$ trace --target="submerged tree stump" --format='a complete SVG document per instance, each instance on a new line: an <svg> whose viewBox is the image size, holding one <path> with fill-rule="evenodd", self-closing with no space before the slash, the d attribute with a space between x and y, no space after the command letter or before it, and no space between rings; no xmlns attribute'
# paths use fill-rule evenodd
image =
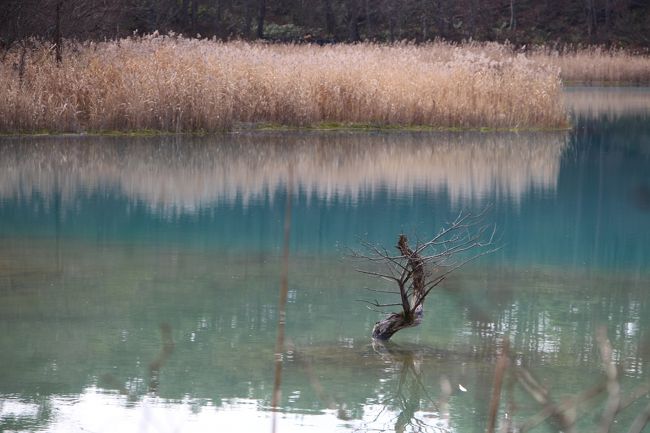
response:
<svg viewBox="0 0 650 433"><path fill-rule="evenodd" d="M417 326L422 322L424 315L424 301L431 290L443 281L447 275L467 263L485 254L495 251L495 249L484 250L483 248L492 244L495 232L495 226L480 226L485 210L477 215L460 213L457 218L432 238L411 248L406 235L401 234L396 245L399 255L391 255L386 249L367 243L363 245L371 254L354 253L356 257L368 260L383 265L385 270L380 272L357 269L360 272L397 283L400 303L383 304L376 301L368 303L375 307L401 306L401 311L390 313L374 325L372 332L373 339L385 341L390 339L394 334L402 329Z"/></svg>
<svg viewBox="0 0 650 433"><path fill-rule="evenodd" d="M423 317L423 304L425 293L425 283L424 262L418 253L410 249L407 237L403 234L399 237L397 248L406 259L406 265L409 270L412 281L412 295L410 301L407 292L400 284L400 294L402 294L402 303L403 311L399 313L392 313L376 323L373 328L372 337L379 340L388 340L397 332L402 329L419 325Z"/></svg>

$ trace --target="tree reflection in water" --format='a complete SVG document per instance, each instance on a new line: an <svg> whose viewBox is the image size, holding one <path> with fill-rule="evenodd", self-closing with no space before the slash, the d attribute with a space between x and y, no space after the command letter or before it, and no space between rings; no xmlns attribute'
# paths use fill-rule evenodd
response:
<svg viewBox="0 0 650 433"><path fill-rule="evenodd" d="M397 379L397 386L393 393L389 393L382 402L385 408L395 408L399 413L395 419L394 430L398 433L409 431L416 432L447 432L452 431L449 421L449 415L447 402L452 389L449 381L444 375L441 379L441 391L437 400L431 395L422 379L422 367L424 355L424 348L420 347L408 348L389 341L374 340L372 344L373 349L385 363L391 366L387 371L392 371Z"/></svg>

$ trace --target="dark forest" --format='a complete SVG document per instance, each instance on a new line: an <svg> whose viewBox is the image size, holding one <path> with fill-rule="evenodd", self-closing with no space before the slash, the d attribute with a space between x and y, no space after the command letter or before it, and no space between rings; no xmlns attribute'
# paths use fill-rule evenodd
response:
<svg viewBox="0 0 650 433"><path fill-rule="evenodd" d="M324 43L366 41L390 42L404 40L420 42L439 38L452 41L469 40L510 42L518 46L544 44L563 46L595 44L642 49L650 46L650 2L646 0L457 0L202 0L3 0L0 9L0 42L6 46L18 40L34 36L56 41L60 38L101 40L154 32L183 34L192 37L215 37L221 39L263 39L271 41Z"/></svg>

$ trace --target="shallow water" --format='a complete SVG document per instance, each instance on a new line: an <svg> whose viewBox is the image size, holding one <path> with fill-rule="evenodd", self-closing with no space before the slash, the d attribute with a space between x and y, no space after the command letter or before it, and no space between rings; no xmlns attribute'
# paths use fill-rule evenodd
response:
<svg viewBox="0 0 650 433"><path fill-rule="evenodd" d="M102 432L270 431L275 336L277 324L283 226L288 182L292 192L287 336L278 427L279 432L384 431L478 432L485 430L498 346L508 336L514 362L532 372L557 401L600 383L603 377L595 336L596 327L606 325L625 394L648 382L650 353L650 128L647 89L627 90L588 88L567 91L568 104L574 112L575 130L565 133L244 133L215 137L146 138L50 137L0 139L0 431ZM372 345L368 334L380 316L356 300L376 297L363 287L381 287L377 281L358 273L346 254L364 238L391 247L400 232L426 238L461 211L478 211L491 204L485 220L497 226L499 250L457 271L427 300L423 325L397 333L391 346ZM501 410L523 423L540 408L517 384L505 390ZM602 396L580 407L579 431L592 431L604 404ZM636 414L650 401L644 396L621 414L612 431L625 431ZM553 425L542 424L538 431L553 431Z"/></svg>

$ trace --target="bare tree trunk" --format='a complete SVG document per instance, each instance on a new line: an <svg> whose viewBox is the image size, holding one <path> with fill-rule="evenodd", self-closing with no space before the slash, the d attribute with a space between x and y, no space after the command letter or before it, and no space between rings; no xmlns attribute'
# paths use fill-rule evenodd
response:
<svg viewBox="0 0 650 433"><path fill-rule="evenodd" d="M253 15L252 9L253 9L252 0L247 0L245 4L244 30L244 38L250 38L252 25Z"/></svg>
<svg viewBox="0 0 650 433"><path fill-rule="evenodd" d="M388 16L387 16L389 31L389 38L390 42L394 42L396 37L396 19L395 14L394 5L392 0L388 0L388 4L387 8Z"/></svg>
<svg viewBox="0 0 650 433"><path fill-rule="evenodd" d="M446 24L447 19L445 15L446 10L441 2L444 0L433 0L434 5L435 23L438 32L438 36L443 37L447 34Z"/></svg>
<svg viewBox="0 0 650 433"><path fill-rule="evenodd" d="M393 0L393 10L395 14L396 32L397 37L400 41L402 37L402 26L403 24L402 19L403 19L402 12L403 14L402 7L402 6L399 1Z"/></svg>
<svg viewBox="0 0 650 433"><path fill-rule="evenodd" d="M587 18L588 35L592 40L595 35L596 27L595 0L586 0Z"/></svg>
<svg viewBox="0 0 650 433"><path fill-rule="evenodd" d="M510 0L510 23L509 27L510 31L514 31L516 27L515 7L515 0Z"/></svg>
<svg viewBox="0 0 650 433"><path fill-rule="evenodd" d="M359 28L358 24L359 18L359 6L357 0L347 0L346 4L347 8L348 30L348 40L351 42L355 42L360 40Z"/></svg>
<svg viewBox="0 0 650 433"><path fill-rule="evenodd" d="M54 34L55 44L55 57L57 64L61 64L62 60L62 47L61 24L61 9L63 0L59 0L56 4L55 9L55 30Z"/></svg>
<svg viewBox="0 0 650 433"><path fill-rule="evenodd" d="M220 0L216 0L215 3L216 14L215 19L215 33L218 37L220 35L222 23L222 1Z"/></svg>
<svg viewBox="0 0 650 433"><path fill-rule="evenodd" d="M402 282L400 286L401 302L403 311L399 313L393 313L376 323L373 328L372 337L379 340L388 340L397 332L402 329L419 325L423 317L423 303L425 295L425 284L424 263L419 253L413 250L409 247L406 235L400 235L397 246L397 248L407 261L407 268L410 269L410 278L412 282L412 290L411 299L409 300L407 294L407 290Z"/></svg>
<svg viewBox="0 0 650 433"><path fill-rule="evenodd" d="M192 37L196 36L197 33L196 28L197 21L198 7L198 0L192 0L191 9L191 33Z"/></svg>
<svg viewBox="0 0 650 433"><path fill-rule="evenodd" d="M188 11L190 4L190 0L182 0L180 14L183 31L186 31L188 27L189 22L188 24L189 18Z"/></svg>
<svg viewBox="0 0 650 433"><path fill-rule="evenodd" d="M422 39L423 42L427 40L428 36L428 31L427 33L428 26L427 22L426 17L425 15L422 15L421 19Z"/></svg>
<svg viewBox="0 0 650 433"><path fill-rule="evenodd" d="M262 39L264 36L264 23L266 12L266 0L259 0L259 10L257 28L257 38Z"/></svg>
<svg viewBox="0 0 650 433"><path fill-rule="evenodd" d="M327 34L334 35L336 30L336 19L332 7L331 0L324 0L325 17Z"/></svg>
<svg viewBox="0 0 650 433"><path fill-rule="evenodd" d="M397 248L403 256L407 258L407 264L412 271L413 292L411 302L413 308L422 307L421 302L424 298L425 294L425 282L424 263L419 253L410 249L408 242L408 238L404 235L400 235L398 241Z"/></svg>
<svg viewBox="0 0 650 433"><path fill-rule="evenodd" d="M428 38L428 28L427 13L426 0L422 0L419 4L420 13L421 17L421 26L422 40L423 42L427 40Z"/></svg>
<svg viewBox="0 0 650 433"><path fill-rule="evenodd" d="M365 0L365 9L366 31L367 34L365 38L372 39L372 34L371 15L370 0Z"/></svg>
<svg viewBox="0 0 650 433"><path fill-rule="evenodd" d="M470 0L470 6L469 27L468 31L470 38L474 38L476 34L476 25L477 21L476 19L478 12L478 1L476 0Z"/></svg>

